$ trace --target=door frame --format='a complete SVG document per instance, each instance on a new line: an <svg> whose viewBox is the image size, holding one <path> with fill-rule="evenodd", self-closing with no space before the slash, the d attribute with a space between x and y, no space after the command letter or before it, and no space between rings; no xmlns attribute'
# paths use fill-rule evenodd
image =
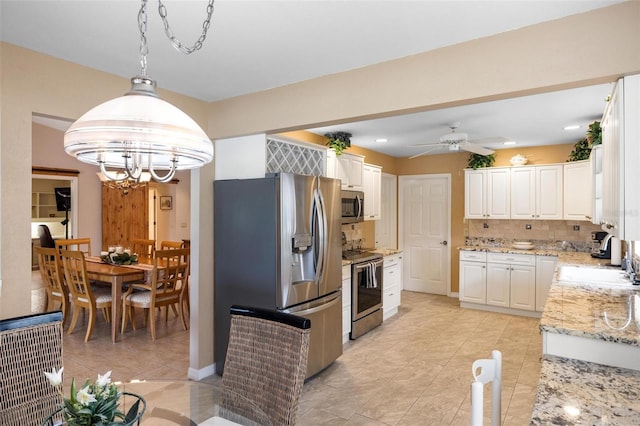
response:
<svg viewBox="0 0 640 426"><path fill-rule="evenodd" d="M404 251L404 186L408 180L413 179L445 178L447 182L447 187L448 199L447 206L448 228L446 233L447 237L446 264L445 269L447 290L446 288L446 295L452 298L451 283L451 232L451 205L452 201L451 192L451 173L442 173L438 174L430 174L406 175L398 176L398 245L400 250ZM407 261L407 256L404 256L404 260Z"/></svg>
<svg viewBox="0 0 640 426"><path fill-rule="evenodd" d="M41 174L32 172L31 178L33 183L33 179L52 180L57 180L70 181L71 201L71 205L69 211L71 215L69 230L69 238L77 238L78 234L78 176L71 176L63 174L59 175L53 174Z"/></svg>

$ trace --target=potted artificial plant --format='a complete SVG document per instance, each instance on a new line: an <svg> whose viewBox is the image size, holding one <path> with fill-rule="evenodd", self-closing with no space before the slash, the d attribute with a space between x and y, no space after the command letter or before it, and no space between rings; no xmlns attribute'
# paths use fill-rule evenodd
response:
<svg viewBox="0 0 640 426"><path fill-rule="evenodd" d="M351 134L346 132L331 132L324 135L327 139L326 145L333 149L336 153L336 155L341 155L346 148L350 147L350 140Z"/></svg>
<svg viewBox="0 0 640 426"><path fill-rule="evenodd" d="M602 131L599 121L595 121L589 125L586 135L586 137L577 142L569 155L568 162L584 160L589 158L592 147L602 143Z"/></svg>
<svg viewBox="0 0 640 426"><path fill-rule="evenodd" d="M468 167L474 169L474 170L480 168L487 167L491 167L494 163L496 157L495 153L488 155L482 155L474 153L470 153L468 159Z"/></svg>

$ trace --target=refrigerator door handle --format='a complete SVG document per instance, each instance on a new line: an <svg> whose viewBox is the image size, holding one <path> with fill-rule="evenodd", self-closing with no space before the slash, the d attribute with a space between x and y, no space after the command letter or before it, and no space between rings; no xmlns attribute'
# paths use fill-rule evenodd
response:
<svg viewBox="0 0 640 426"><path fill-rule="evenodd" d="M319 189L314 189L314 210L315 208L314 216L317 223L317 227L318 233L317 237L318 245L318 253L316 265L316 280L319 284L324 274L325 267L326 249L327 245L326 241L327 237L326 226L327 228L326 219L326 215L324 207L324 200Z"/></svg>
<svg viewBox="0 0 640 426"><path fill-rule="evenodd" d="M341 303L341 292L339 291L332 295L332 298L326 298L320 301L315 302L320 304L311 303L303 305L285 310L282 312L290 313L295 315L300 316L310 315L319 311L327 309L338 303Z"/></svg>

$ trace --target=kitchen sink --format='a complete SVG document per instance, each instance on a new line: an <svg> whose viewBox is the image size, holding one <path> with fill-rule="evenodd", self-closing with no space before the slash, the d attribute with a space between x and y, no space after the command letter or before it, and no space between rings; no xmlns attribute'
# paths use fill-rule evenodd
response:
<svg viewBox="0 0 640 426"><path fill-rule="evenodd" d="M605 286L613 286L617 287L622 286L631 286L630 280L624 276L624 272L620 269L599 268L572 266L562 266L558 273L557 279L560 281L567 281L590 284L595 284Z"/></svg>

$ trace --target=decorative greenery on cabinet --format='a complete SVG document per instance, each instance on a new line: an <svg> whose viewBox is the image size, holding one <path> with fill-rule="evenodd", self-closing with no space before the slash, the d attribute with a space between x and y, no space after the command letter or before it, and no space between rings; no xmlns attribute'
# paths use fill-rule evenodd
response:
<svg viewBox="0 0 640 426"><path fill-rule="evenodd" d="M480 168L486 167L490 167L494 164L496 156L495 153L488 155L483 155L472 153L470 153L468 159L468 167L474 169L474 170Z"/></svg>
<svg viewBox="0 0 640 426"><path fill-rule="evenodd" d="M588 159L590 155L592 147L602 143L602 131L599 121L595 121L590 124L586 133L586 137L577 142L569 156L568 162L584 160Z"/></svg>
<svg viewBox="0 0 640 426"><path fill-rule="evenodd" d="M334 150L338 156L342 154L344 150L350 147L350 140L351 134L346 132L331 132L324 135L328 140L326 144L328 146Z"/></svg>

